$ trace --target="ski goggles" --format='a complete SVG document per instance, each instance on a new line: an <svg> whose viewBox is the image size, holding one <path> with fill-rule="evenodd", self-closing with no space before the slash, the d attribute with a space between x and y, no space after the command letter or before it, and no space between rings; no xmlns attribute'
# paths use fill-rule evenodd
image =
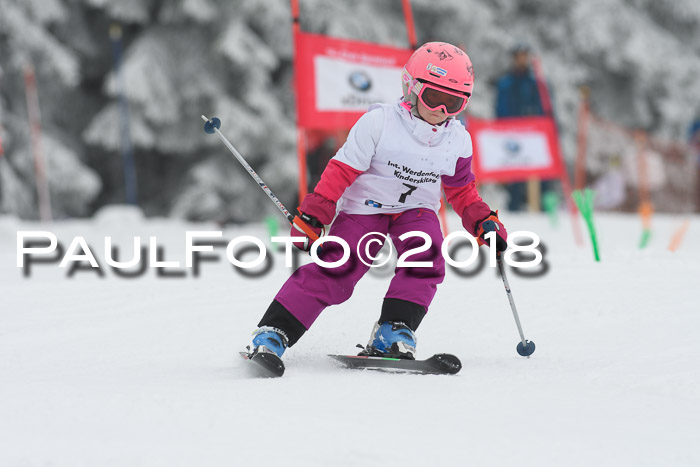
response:
<svg viewBox="0 0 700 467"><path fill-rule="evenodd" d="M413 91L417 94L418 98L423 104L427 108L431 111L436 111L441 109L447 116L453 116L463 111L467 105L470 94L453 91L440 87L427 82L419 81L414 86Z"/></svg>

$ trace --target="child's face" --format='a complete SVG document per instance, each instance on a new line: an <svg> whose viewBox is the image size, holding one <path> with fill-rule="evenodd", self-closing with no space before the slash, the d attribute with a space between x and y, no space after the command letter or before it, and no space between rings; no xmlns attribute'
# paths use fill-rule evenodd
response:
<svg viewBox="0 0 700 467"><path fill-rule="evenodd" d="M437 125L445 121L447 117L441 109L434 111L429 110L421 101L422 100L418 99L417 106L420 117L425 121L432 125Z"/></svg>

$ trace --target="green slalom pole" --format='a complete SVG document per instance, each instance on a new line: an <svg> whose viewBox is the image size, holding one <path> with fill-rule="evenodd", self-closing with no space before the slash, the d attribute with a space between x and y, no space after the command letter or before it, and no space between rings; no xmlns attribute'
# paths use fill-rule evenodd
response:
<svg viewBox="0 0 700 467"><path fill-rule="evenodd" d="M549 216L552 227L556 228L558 225L559 205L560 203L558 194L551 191L549 191L544 194L543 198L543 202L544 208L548 215Z"/></svg>
<svg viewBox="0 0 700 467"><path fill-rule="evenodd" d="M273 216L266 216L265 221L268 231L270 237L272 237L277 236L279 228L278 222L277 221L277 217Z"/></svg>
<svg viewBox="0 0 700 467"><path fill-rule="evenodd" d="M585 221L588 228L593 248L595 261L600 261L596 234L593 217L593 203L595 192L589 188L582 191L580 190L576 190L571 194L574 200Z"/></svg>
<svg viewBox="0 0 700 467"><path fill-rule="evenodd" d="M639 245L639 249L643 249L646 248L652 236L651 223L651 218L653 214L653 207L650 201L646 201L641 203L639 210L640 215L642 220L643 228L642 234Z"/></svg>
<svg viewBox="0 0 700 467"><path fill-rule="evenodd" d="M651 238L651 229L645 228L644 227L642 234L639 245L639 249L644 249L648 245L649 241Z"/></svg>
<svg viewBox="0 0 700 467"><path fill-rule="evenodd" d="M269 238L271 239L276 236L278 235L279 227L279 225L277 221L277 217L273 216L268 216L265 218L265 222L268 232Z"/></svg>

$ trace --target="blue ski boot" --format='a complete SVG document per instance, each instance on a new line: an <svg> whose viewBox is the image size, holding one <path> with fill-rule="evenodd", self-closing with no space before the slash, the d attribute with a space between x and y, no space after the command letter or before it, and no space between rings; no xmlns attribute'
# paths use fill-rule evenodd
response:
<svg viewBox="0 0 700 467"><path fill-rule="evenodd" d="M264 326L259 328L254 332L252 345L253 349L252 355L265 352L269 353L273 353L280 357L282 356L288 346L288 339L284 331L277 328L266 326Z"/></svg>
<svg viewBox="0 0 700 467"><path fill-rule="evenodd" d="M364 356L374 356L415 360L415 356L417 339L414 332L403 322L386 322L381 324L375 323L370 338L369 343L359 355Z"/></svg>

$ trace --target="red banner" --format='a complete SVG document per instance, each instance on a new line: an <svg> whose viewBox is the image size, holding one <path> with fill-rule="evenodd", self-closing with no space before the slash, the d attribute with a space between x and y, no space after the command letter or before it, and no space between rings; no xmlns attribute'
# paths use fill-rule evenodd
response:
<svg viewBox="0 0 700 467"><path fill-rule="evenodd" d="M390 47L364 42L339 39L320 35L295 32L295 71L298 127L309 129L327 129L350 128L372 103L389 103L401 96L401 69L411 54L411 50Z"/></svg>
<svg viewBox="0 0 700 467"><path fill-rule="evenodd" d="M468 129L472 138L474 154L473 169L479 182L507 182L524 181L531 178L550 179L566 177L565 170L557 139L557 131L554 121L548 117L520 117L489 120L469 118Z"/></svg>

